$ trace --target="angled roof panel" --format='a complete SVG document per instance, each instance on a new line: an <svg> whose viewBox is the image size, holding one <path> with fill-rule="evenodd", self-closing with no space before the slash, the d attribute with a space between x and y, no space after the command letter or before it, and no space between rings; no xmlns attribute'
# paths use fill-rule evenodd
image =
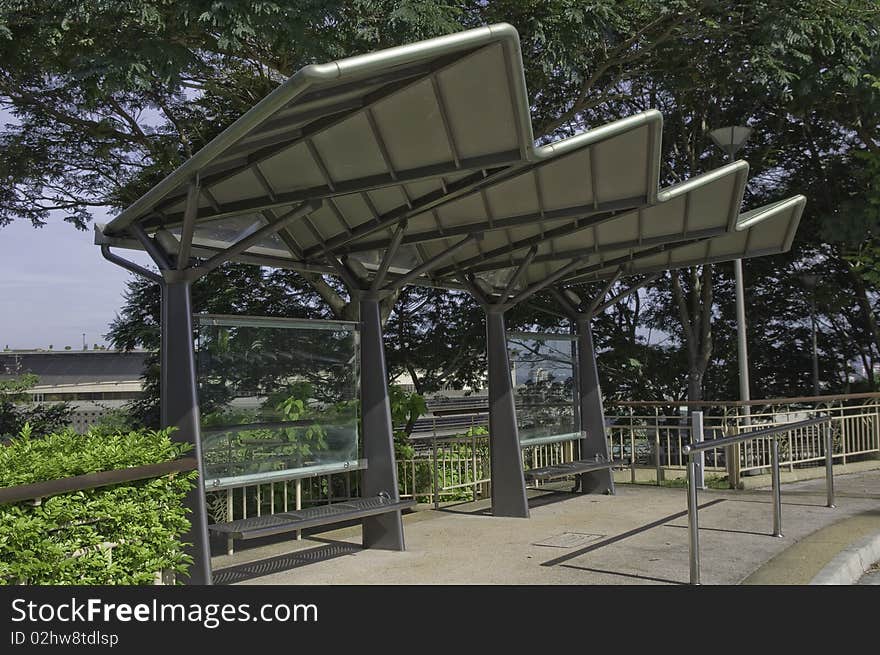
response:
<svg viewBox="0 0 880 655"><path fill-rule="evenodd" d="M748 166L738 161L663 190L659 189L662 117L658 111L646 111L543 146L534 145L518 37L512 26L501 24L306 68L294 75L101 230L95 240L103 245L142 248L136 223L176 255L173 238L186 240L185 220L193 233L191 255L207 258L227 248L235 260L319 272L337 271L341 261L376 269L390 244L401 245L388 270L394 275L407 275L405 283L456 286L463 275L476 274L505 283L525 260L529 264L518 282L524 286L603 273L625 260L635 269L719 260L737 253L777 252L789 246L800 212L794 199L739 215ZM789 210L789 224L783 225L783 212Z"/></svg>

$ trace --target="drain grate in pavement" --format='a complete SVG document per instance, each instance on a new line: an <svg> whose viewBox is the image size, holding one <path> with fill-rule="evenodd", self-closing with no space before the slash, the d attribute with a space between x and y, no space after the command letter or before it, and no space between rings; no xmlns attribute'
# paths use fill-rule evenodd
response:
<svg viewBox="0 0 880 655"><path fill-rule="evenodd" d="M598 534L565 532L534 543L533 545L551 547L562 548L566 549L580 547L602 538L607 535Z"/></svg>

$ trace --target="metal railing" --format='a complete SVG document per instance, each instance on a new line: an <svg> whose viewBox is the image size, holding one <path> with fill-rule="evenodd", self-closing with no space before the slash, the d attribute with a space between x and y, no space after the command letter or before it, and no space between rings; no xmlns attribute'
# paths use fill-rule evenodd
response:
<svg viewBox="0 0 880 655"><path fill-rule="evenodd" d="M690 440L690 427L686 411L698 410L704 413L706 442L713 441L725 436L821 416L831 417L835 460L842 464L880 454L880 393L852 394L745 401L610 401L606 403L609 424L607 428L611 448L624 454L632 453L640 469L654 470L655 483L660 484L665 473L683 472L688 464L683 449ZM731 487L736 487L740 476L761 473L770 468L770 440L766 439L739 445L731 457L722 447L706 450L706 470L728 475ZM808 427L794 433L780 447L780 464L790 470L821 465L824 459L821 437L816 430ZM746 409L750 410L747 421Z"/></svg>
<svg viewBox="0 0 880 655"><path fill-rule="evenodd" d="M683 451L688 458L687 473L687 493L689 546L690 584L700 585L700 559L698 505L697 488L701 486L698 482L699 457L711 448L722 448L745 443L758 439L770 438L772 491L773 495L773 518L772 537L782 537L781 492L780 473L779 436L786 433L790 434L807 427L825 425L826 499L826 507L834 508L833 463L833 437L830 417L815 418L775 427L756 430L707 442L700 439L702 412L693 412L694 438L691 444L684 445Z"/></svg>
<svg viewBox="0 0 880 655"><path fill-rule="evenodd" d="M609 455L614 459L631 459L630 482L640 479L660 484L671 475L685 477L688 459L685 449L691 442L691 422L678 411L682 406L704 410L703 472L728 476L729 486L736 488L740 475L770 471L773 438L756 436L755 429L771 428L787 434L777 443L779 466L791 470L828 463L827 432L831 433L833 462L845 464L855 459L880 455L880 393L807 398L759 400L747 402L608 402L610 424L607 428ZM490 496L491 478L486 407L477 402L463 410L459 407L438 409L436 416L423 417L411 439L412 453L397 459L400 496L439 507L442 502L478 500ZM294 477L269 483L243 485L208 493L210 513L219 522L347 500L358 495L359 476L355 470L309 478ZM580 443L575 439L523 446L524 468L535 468L579 459ZM815 424L797 428L798 419L820 417L830 421L830 428L821 433ZM721 440L745 433L748 438L729 447ZM751 427L744 424L742 409L747 405L752 408Z"/></svg>
<svg viewBox="0 0 880 655"><path fill-rule="evenodd" d="M421 502L432 503L437 509L443 501L469 500L474 501L489 495L491 480L489 449L489 435L484 433L447 437L438 436L415 441L415 451L412 457L398 460L398 479L401 498L413 498ZM565 438L536 444L522 444L523 460L526 469L541 467L577 459L580 448L577 439Z"/></svg>

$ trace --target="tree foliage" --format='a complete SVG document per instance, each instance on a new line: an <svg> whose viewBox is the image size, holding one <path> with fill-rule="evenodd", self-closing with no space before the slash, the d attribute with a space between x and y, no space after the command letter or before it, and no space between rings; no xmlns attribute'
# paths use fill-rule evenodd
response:
<svg viewBox="0 0 880 655"><path fill-rule="evenodd" d="M4 188L0 193L0 225L19 218L38 224L58 215L82 228L95 207L124 208L301 66L499 21L511 22L519 31L536 137L541 141L567 135L652 107L664 114L661 184L670 185L720 165L723 159L706 134L712 127L748 123L755 132L740 155L751 164L747 203L752 206L797 193L808 195L807 207L791 254L745 262L753 395L810 392L809 310L816 301L823 391L848 389L852 364L866 372L866 384L877 387L871 371L880 359L878 244L880 10L872 0L490 0L357 0L347 3L301 0L96 2L8 0L0 12L0 100L13 116L0 134ZM717 266L671 274L595 321L606 391L642 397L737 397L731 267ZM421 391L476 384L484 369L481 314L466 296L432 290L410 289L384 303L392 373L409 372ZM231 267L200 282L198 307L225 307L248 312L355 318L356 307L340 284L325 276L256 272ZM129 301L111 333L119 345L155 345L156 293L144 305ZM564 328L562 319L522 306L508 317L509 325ZM264 277L258 301L230 285L236 276ZM814 296L797 280L806 271L820 276ZM271 275L287 275L275 297L268 284ZM145 286L135 282L133 293L149 296Z"/></svg>

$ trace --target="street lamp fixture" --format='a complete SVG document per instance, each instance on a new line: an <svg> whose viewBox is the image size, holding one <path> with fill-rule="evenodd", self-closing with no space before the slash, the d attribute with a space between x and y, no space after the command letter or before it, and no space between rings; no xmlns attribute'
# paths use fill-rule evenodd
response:
<svg viewBox="0 0 880 655"><path fill-rule="evenodd" d="M749 127L741 126L729 126L715 129L709 132L709 135L715 144L725 152L731 161L749 138L753 130Z"/></svg>

